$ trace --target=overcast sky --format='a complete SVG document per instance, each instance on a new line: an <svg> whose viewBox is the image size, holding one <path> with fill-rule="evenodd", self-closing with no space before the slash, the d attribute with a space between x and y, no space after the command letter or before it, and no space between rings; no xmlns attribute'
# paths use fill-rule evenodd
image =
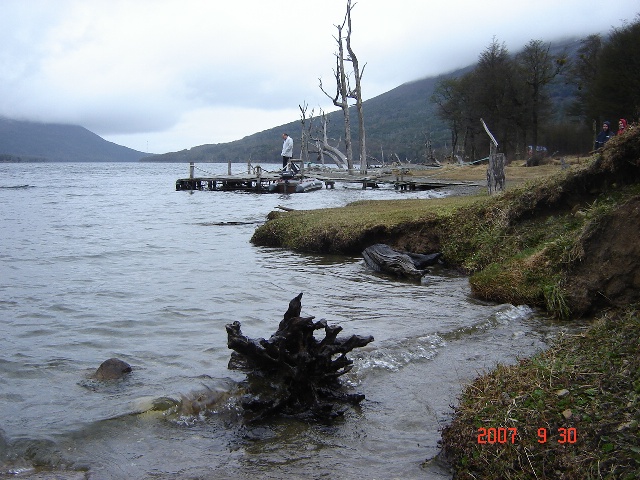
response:
<svg viewBox="0 0 640 480"><path fill-rule="evenodd" d="M139 150L162 154L204 144L226 142L299 119L299 105L306 102L312 108L335 109L317 86L319 77L332 93L336 25L344 19L346 0L24 0L0 0L0 117L81 125L113 142ZM361 63L366 63L363 81L363 97L371 98L407 82L474 63L494 37L514 53L532 39L550 40L611 30L635 19L640 10L637 0L596 1L592 0L486 0L482 2L463 0L358 0L352 12L352 46ZM274 138L274 149L279 149L279 138Z"/></svg>

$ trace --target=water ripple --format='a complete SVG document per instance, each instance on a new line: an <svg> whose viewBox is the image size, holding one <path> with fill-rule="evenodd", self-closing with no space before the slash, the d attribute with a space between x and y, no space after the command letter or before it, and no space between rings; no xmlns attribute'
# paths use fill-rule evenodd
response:
<svg viewBox="0 0 640 480"><path fill-rule="evenodd" d="M447 416L462 381L497 362L539 349L558 326L546 324L526 307L498 306L473 300L466 277L436 269L420 284L384 277L369 270L360 257L310 255L250 245L252 232L277 205L298 209L342 206L354 200L429 197L428 191L406 195L388 188L377 191L348 188L285 196L212 192L175 192L175 180L188 174L187 164L0 164L0 216L3 220L0 283L0 379L3 408L2 439L10 456L29 464L34 457L53 467L60 451L71 464L86 465L94 478L309 478L317 476L391 478L401 471L404 478L425 478L420 466L428 449L436 449L441 419ZM180 398L217 379L242 380L243 375L226 369L229 358L225 324L238 320L247 336L268 338L277 328L290 300L303 291L302 314L343 326L343 334L373 335L376 341L350 355L356 367L345 376L350 384L367 393L367 400L331 427L282 419L251 428L238 427L218 414L176 422L159 412L139 412L134 405L136 398ZM103 361L114 356L128 362L134 370L122 381L97 383L89 377ZM226 170L226 165L211 165L210 169Z"/></svg>

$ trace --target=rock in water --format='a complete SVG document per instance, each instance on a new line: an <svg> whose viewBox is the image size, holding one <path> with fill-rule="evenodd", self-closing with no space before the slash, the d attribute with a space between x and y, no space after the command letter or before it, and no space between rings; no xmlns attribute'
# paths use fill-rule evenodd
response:
<svg viewBox="0 0 640 480"><path fill-rule="evenodd" d="M354 335L337 338L343 327L328 324L325 320L314 322L314 317L300 317L302 293L290 301L288 309L274 334L267 340L262 338L252 339L242 334L240 322L236 321L226 326L228 337L228 347L234 351L228 366L232 369L241 369L247 372L246 393L241 401L246 419L250 421L276 414L318 418L332 418L345 412L336 404L357 404L364 399L364 395L346 393L338 378L352 369L353 362L345 355L355 348L362 347L373 341L373 337ZM318 330L324 330L325 336L322 340L315 339L314 332Z"/></svg>
<svg viewBox="0 0 640 480"><path fill-rule="evenodd" d="M94 374L94 378L101 380L112 380L121 378L132 371L131 366L122 360L116 358L112 358L103 362L99 367Z"/></svg>

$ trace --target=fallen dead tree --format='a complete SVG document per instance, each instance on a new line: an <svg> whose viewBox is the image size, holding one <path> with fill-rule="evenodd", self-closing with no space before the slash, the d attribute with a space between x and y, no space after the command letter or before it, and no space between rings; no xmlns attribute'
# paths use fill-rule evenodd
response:
<svg viewBox="0 0 640 480"><path fill-rule="evenodd" d="M375 244L363 250L362 254L366 264L375 271L383 273L387 273L398 277L402 277L418 279L429 272L426 267L436 264L441 257L441 253L428 254L428 255L405 252L396 250L385 244Z"/></svg>
<svg viewBox="0 0 640 480"><path fill-rule="evenodd" d="M240 321L226 325L228 337L228 347L233 350L229 364L229 369L238 369L247 372L246 391L240 402L244 410L246 419L250 421L278 414L324 419L333 418L344 413L344 405L356 405L364 399L364 395L346 392L339 378L352 369L353 363L346 355L355 348L362 347L373 341L373 337L354 335L337 338L343 327L328 324L324 319L314 323L314 317L300 317L302 293L290 301L288 309L274 334L267 340L262 338L252 339L242 334ZM325 337L321 340L315 338L314 331L324 330Z"/></svg>

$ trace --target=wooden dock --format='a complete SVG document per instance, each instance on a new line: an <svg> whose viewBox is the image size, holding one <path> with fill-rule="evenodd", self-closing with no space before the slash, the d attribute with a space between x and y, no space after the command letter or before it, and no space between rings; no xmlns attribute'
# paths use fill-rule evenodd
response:
<svg viewBox="0 0 640 480"><path fill-rule="evenodd" d="M205 177L191 177L176 180L176 191L189 191L198 190L221 191L241 191L259 193L268 193L272 184L283 181L279 175L258 176L246 175L229 175L225 176ZM363 189L370 188L379 188L381 182L375 180L358 178L348 179L342 178L338 179L320 176L313 176L318 180L322 181L327 189L334 189L336 182L353 183L361 184ZM292 180L298 180L303 177L299 175L292 177ZM291 192L285 187L286 191ZM281 193L281 189L277 191Z"/></svg>
<svg viewBox="0 0 640 480"><path fill-rule="evenodd" d="M184 178L176 180L176 191L185 191L202 190L239 191L256 192L260 193L269 191L269 185L279 180L281 175L261 170L263 169L259 166L252 168L248 165L247 174L231 174L231 164L228 165L228 175L221 175L195 176L195 165L192 161L189 165L189 178Z"/></svg>
<svg viewBox="0 0 640 480"><path fill-rule="evenodd" d="M192 177L176 180L176 191L187 190L206 190L264 192L268 191L269 185L278 180L278 177L248 176L231 175L233 176L199 177Z"/></svg>
<svg viewBox="0 0 640 480"><path fill-rule="evenodd" d="M273 184L286 182L280 172L268 172L263 170L258 166L244 174L211 175L196 177L194 173L194 165L190 164L190 177L176 180L176 191L208 190L213 191L240 191L258 193L265 193L274 192ZM322 181L327 189L333 189L337 183L351 183L360 184L363 189L371 188L376 189L386 184L392 185L398 191L420 191L457 186L478 186L473 182L457 182L421 177L414 177L407 175L394 173L389 175L358 176L341 171L314 175L310 172L305 175L302 170L298 173L288 178L292 180L300 180L305 177L311 177ZM285 186L284 190L280 188L274 191L279 193L285 192L292 193L295 188L290 191Z"/></svg>

